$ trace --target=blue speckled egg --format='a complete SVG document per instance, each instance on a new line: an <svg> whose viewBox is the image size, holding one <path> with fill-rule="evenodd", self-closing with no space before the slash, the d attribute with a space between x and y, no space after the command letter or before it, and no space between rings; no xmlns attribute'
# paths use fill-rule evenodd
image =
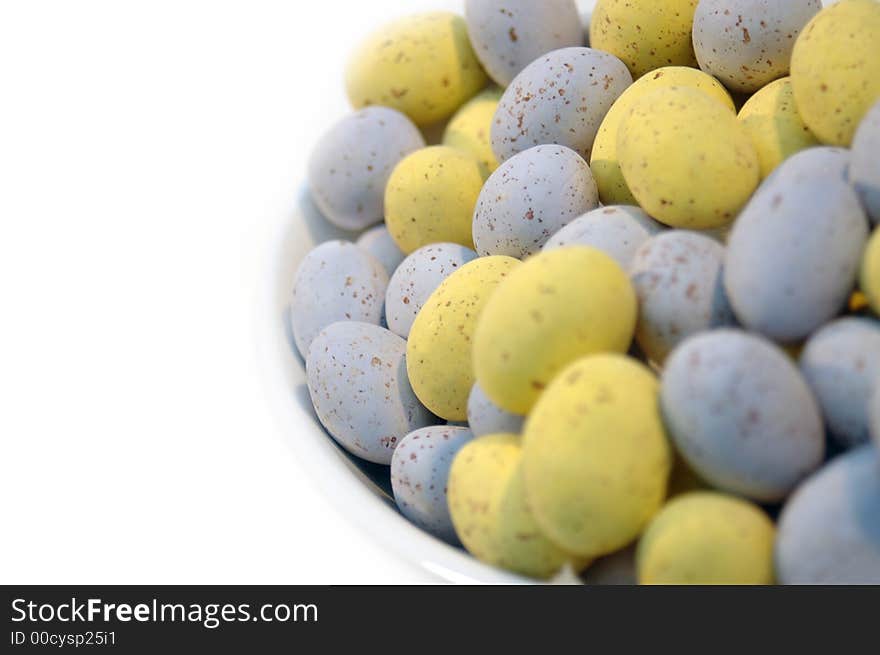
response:
<svg viewBox="0 0 880 655"><path fill-rule="evenodd" d="M507 86L529 64L542 55L561 48L584 45L584 36L576 3L571 0L465 0L465 16L472 45L477 56L491 78L501 86Z"/></svg>
<svg viewBox="0 0 880 655"><path fill-rule="evenodd" d="M363 459L380 464L390 464L393 452L404 436L416 429L437 421L417 399L408 381L405 356L407 342L388 330L372 324L350 321L332 323L313 340L306 361L308 388L317 416L324 427L346 450Z"/></svg>
<svg viewBox="0 0 880 655"><path fill-rule="evenodd" d="M473 240L480 255L503 255L522 258L540 251L548 239L571 221L598 206L598 191L589 166L584 159L571 149L556 145L533 147L507 160L489 177L479 196L473 218Z"/></svg>
<svg viewBox="0 0 880 655"><path fill-rule="evenodd" d="M581 47L571 47L553 51L536 59L516 76L501 98L495 117L491 135L493 150L501 163L518 153L538 145L557 144L569 147L589 161L593 143L601 123L614 102L633 81L631 74L623 62L613 55L599 50Z"/></svg>
<svg viewBox="0 0 880 655"><path fill-rule="evenodd" d="M852 185L839 178L840 170L832 164L825 175L818 169L801 170L799 157L809 156L806 150L784 163L768 178L737 219L729 237L725 262L724 285L737 318L745 326L779 342L794 342L807 336L837 314L845 305L855 284L862 252L868 239L868 223Z"/></svg>
<svg viewBox="0 0 880 655"><path fill-rule="evenodd" d="M448 543L457 544L458 540L450 516L446 496L449 471L453 460L458 451L474 437L468 428L448 426L431 426L419 429L409 434L398 444L391 461L391 482L395 500L401 512L417 526Z"/></svg>
<svg viewBox="0 0 880 655"><path fill-rule="evenodd" d="M880 378L880 322L869 318L847 317L828 323L809 338L800 358L801 370L818 401L830 433L846 448L867 443L870 437L869 430L868 405L875 386Z"/></svg>
<svg viewBox="0 0 880 655"><path fill-rule="evenodd" d="M662 375L660 399L667 430L679 452L698 475L717 488L764 502L775 502L784 499L797 484L820 465L824 456L825 436L820 413L810 390L789 356L774 344L756 335L733 329L721 329L698 334L686 340L671 353Z"/></svg>
<svg viewBox="0 0 880 655"><path fill-rule="evenodd" d="M775 553L777 577L780 583L792 585L863 584L880 584L880 453L874 446L866 445L837 457L803 483L788 501L780 517Z"/></svg>
<svg viewBox="0 0 880 655"><path fill-rule="evenodd" d="M378 324L382 321L383 305L388 279L384 266L370 254L350 242L340 241L329 241L321 244L308 253L299 266L295 278L289 318L296 345L300 353L305 357L312 341L322 329L335 322L347 320Z"/></svg>
<svg viewBox="0 0 880 655"><path fill-rule="evenodd" d="M325 217L336 226L348 230L359 230L381 221L384 216L384 196L386 184L396 164L409 154L425 146L425 142L420 130L403 114L387 107L375 106L362 109L341 120L322 136L314 148L308 164L308 180L312 198Z"/></svg>
<svg viewBox="0 0 880 655"><path fill-rule="evenodd" d="M726 326L733 326L736 322L722 285L722 271L725 249L718 241L705 235L683 230L670 230L646 240L637 251L630 266L630 277L639 301L639 315L635 338L643 352L656 363L662 364L669 353L684 339L699 332Z"/></svg>

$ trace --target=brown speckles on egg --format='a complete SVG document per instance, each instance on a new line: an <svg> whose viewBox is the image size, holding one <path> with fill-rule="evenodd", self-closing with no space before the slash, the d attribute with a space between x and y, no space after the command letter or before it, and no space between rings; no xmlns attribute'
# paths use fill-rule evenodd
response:
<svg viewBox="0 0 880 655"><path fill-rule="evenodd" d="M499 104L491 134L492 146L500 162L533 146L545 144L560 144L572 149L587 159L600 124L616 98L632 83L632 79L622 62L612 55L587 48L567 48L555 51L531 64L519 74L503 95ZM541 102L530 102L536 96L541 96Z"/></svg>
<svg viewBox="0 0 880 655"><path fill-rule="evenodd" d="M798 108L807 126L825 144L848 147L861 120L880 95L880 57L877 35L880 31L880 3L862 0L840 2L827 7L812 20L802 37L796 40L791 59L791 77Z"/></svg>
<svg viewBox="0 0 880 655"><path fill-rule="evenodd" d="M723 290L722 269L725 248L712 238L691 232L670 231L651 238L637 252L630 270L631 279L639 300L639 315L636 338L641 348L650 359L661 365L669 353L686 337L701 331L735 324L735 318Z"/></svg>
<svg viewBox="0 0 880 655"><path fill-rule="evenodd" d="M389 329L405 338L409 335L412 324L427 299L441 283L445 279L460 267L476 258L477 254L471 249L456 244L446 243L436 243L422 248L407 257L392 277L389 283L385 301L385 308Z"/></svg>
<svg viewBox="0 0 880 655"><path fill-rule="evenodd" d="M521 258L539 251L550 236L569 222L598 205L598 194L589 167L583 159L570 149L561 146L550 145L535 147L517 155L505 162L492 174L480 193L473 219L473 234L478 253L482 255L505 255Z"/></svg>
<svg viewBox="0 0 880 655"><path fill-rule="evenodd" d="M699 475L718 488L765 502L775 502L786 496L807 474L821 463L824 452L824 433L820 414L810 391L787 354L766 340L740 330L722 329L695 335L684 342L667 361L661 384L661 404L669 433L681 453Z"/></svg>
<svg viewBox="0 0 880 655"><path fill-rule="evenodd" d="M510 434L493 434L476 439L462 449L451 467L448 486L448 498L451 517L456 530L467 550L481 561L535 577L546 577L555 573L570 556L551 543L539 530L526 497L521 462L520 438Z"/></svg>
<svg viewBox="0 0 880 655"><path fill-rule="evenodd" d="M385 107L371 107L357 112L339 122L323 135L314 148L308 164L308 179L311 195L315 203L328 220L342 229L360 230L381 220L384 214L384 188L394 166L406 155L424 146L424 139L414 124L403 114Z"/></svg>
<svg viewBox="0 0 880 655"><path fill-rule="evenodd" d="M399 445L391 461L391 482L395 500L402 513L416 525L448 543L456 544L457 540L449 513L446 495L447 478L454 457L462 447L472 440L473 434L465 427L433 426L419 429L406 436ZM419 443L419 454L410 451L409 445Z"/></svg>
<svg viewBox="0 0 880 655"><path fill-rule="evenodd" d="M485 169L474 155L448 146L432 146L418 151L408 156L395 167L385 191L385 213L386 223L399 248L409 254L422 246L440 242L452 242L467 246L472 246L471 221L475 204L485 178Z"/></svg>
<svg viewBox="0 0 880 655"><path fill-rule="evenodd" d="M718 77L730 90L746 93L754 92L773 80L787 74L795 38L822 6L820 0L792 0L782 3L771 0L702 0L695 13L693 33L695 52L701 68Z"/></svg>
<svg viewBox="0 0 880 655"><path fill-rule="evenodd" d="M867 222L856 194L844 176L848 153L830 148L811 148L791 157L772 174L738 218L730 235L724 273L725 289L741 324L781 342L790 343L804 338L840 312L856 281L859 257L868 236Z"/></svg>
<svg viewBox="0 0 880 655"><path fill-rule="evenodd" d="M470 36L478 56L492 79L506 87L523 68L546 53L565 47L582 45L584 36L576 6L571 0L543 0L539 3L532 0L483 0L466 2L465 14Z"/></svg>
<svg viewBox="0 0 880 655"><path fill-rule="evenodd" d="M417 395L432 412L449 421L466 420L468 398L474 379L471 357L473 352L472 341L473 332L485 304L502 279L504 273L519 265L518 261L509 257L484 257L470 261L444 280L430 296L416 317L409 334L407 349L409 378Z"/></svg>
<svg viewBox="0 0 880 655"><path fill-rule="evenodd" d="M302 261L296 275L290 313L290 323L298 349L305 357L312 341L320 331L335 321L346 320L361 321L378 325L381 319L383 299L388 282L387 272L379 261L353 244L341 241L328 241L313 249Z"/></svg>
<svg viewBox="0 0 880 655"><path fill-rule="evenodd" d="M418 401L406 378L405 340L376 325L351 321L334 323L320 333L313 342L307 361L308 389L318 417L329 433L344 447L361 458L380 464L389 464L394 450L402 437L415 429L428 424L432 417Z"/></svg>
<svg viewBox="0 0 880 655"><path fill-rule="evenodd" d="M766 177L781 163L797 152L820 144L805 125L797 109L793 94L791 79L787 77L769 84L753 95L742 108L739 114L739 120L749 133L758 154L762 177Z"/></svg>
<svg viewBox="0 0 880 655"><path fill-rule="evenodd" d="M671 86L659 89L640 97L620 125L616 141L619 164L631 191L645 211L658 220L673 227L697 229L719 228L729 223L746 203L759 183L758 156L747 132L728 109L698 89L684 86Z"/></svg>
<svg viewBox="0 0 880 655"><path fill-rule="evenodd" d="M395 108L405 113L420 125L428 125L446 118L486 84L486 76L478 62L471 46L464 19L449 12L430 12L403 18L385 25L364 40L353 55L346 73L347 93L352 104L359 108L373 103Z"/></svg>
<svg viewBox="0 0 880 655"><path fill-rule="evenodd" d="M696 66L696 62L691 41L691 24L697 0L670 0L660 3L649 0L602 0L596 6L590 26L590 42L595 47L620 57L628 67L634 79L664 65Z"/></svg>

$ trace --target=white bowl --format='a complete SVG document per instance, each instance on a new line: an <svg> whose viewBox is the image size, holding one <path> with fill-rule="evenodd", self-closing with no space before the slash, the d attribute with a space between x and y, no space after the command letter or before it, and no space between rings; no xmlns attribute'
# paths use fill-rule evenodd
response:
<svg viewBox="0 0 880 655"><path fill-rule="evenodd" d="M311 201L303 184L297 207L273 236L269 248L265 292L262 342L263 368L267 376L267 389L282 430L328 499L355 523L401 557L417 563L444 580L465 583L525 583L529 580L480 563L464 551L445 544L412 525L398 511L391 496L388 468L364 462L344 451L320 425L313 410L305 382L304 365L294 346L287 319L294 275L299 262L313 246L329 239L339 238L353 241L358 234L337 230L326 221ZM583 14L589 13L595 5L594 0L577 0ZM823 5L834 1L824 0Z"/></svg>

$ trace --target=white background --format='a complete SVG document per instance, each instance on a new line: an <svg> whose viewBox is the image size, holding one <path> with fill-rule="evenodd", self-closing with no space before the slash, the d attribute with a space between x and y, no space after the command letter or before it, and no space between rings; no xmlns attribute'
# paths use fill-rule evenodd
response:
<svg viewBox="0 0 880 655"><path fill-rule="evenodd" d="M296 205L305 158L317 135L345 112L342 77L346 55L367 30L391 16L450 3L388 0L320 2L280 1L110 0L0 1L0 441L0 583L310 583L425 582L435 580L413 564L395 558L349 524L315 489L268 409L256 356L256 302L270 250L266 241Z"/></svg>

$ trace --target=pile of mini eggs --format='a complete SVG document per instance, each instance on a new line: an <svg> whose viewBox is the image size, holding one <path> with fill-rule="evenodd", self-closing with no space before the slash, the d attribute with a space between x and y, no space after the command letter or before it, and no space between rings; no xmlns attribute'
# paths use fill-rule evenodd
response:
<svg viewBox="0 0 880 655"><path fill-rule="evenodd" d="M304 258L296 274L290 319L297 348L305 359L309 392L319 421L343 448L369 462L387 465L396 503L413 524L492 565L539 579L575 569L590 583L695 584L880 583L880 228L871 232L880 219L880 0L844 0L823 8L821 0L598 0L586 32L574 0L466 0L464 16L441 12L408 17L383 27L356 48L345 78L353 111L318 140L308 168L311 197L328 221L361 237L321 243ZM424 134L443 134L439 145L427 145Z"/></svg>

